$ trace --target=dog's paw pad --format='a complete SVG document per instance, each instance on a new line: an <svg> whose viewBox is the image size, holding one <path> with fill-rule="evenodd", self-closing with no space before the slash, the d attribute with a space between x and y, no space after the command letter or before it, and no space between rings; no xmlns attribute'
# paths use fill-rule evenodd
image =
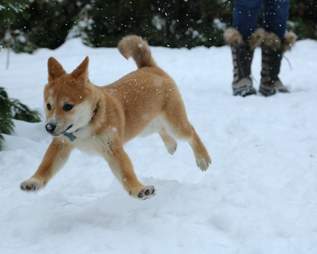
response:
<svg viewBox="0 0 317 254"><path fill-rule="evenodd" d="M30 179L28 180L27 180L23 182L22 182L20 186L21 190L29 192L33 192L37 191L43 187L43 185L39 180L35 179Z"/></svg>
<svg viewBox="0 0 317 254"><path fill-rule="evenodd" d="M149 198L153 196L154 194L155 196L155 190L154 186L146 186L138 193L137 197L140 199L144 200Z"/></svg>

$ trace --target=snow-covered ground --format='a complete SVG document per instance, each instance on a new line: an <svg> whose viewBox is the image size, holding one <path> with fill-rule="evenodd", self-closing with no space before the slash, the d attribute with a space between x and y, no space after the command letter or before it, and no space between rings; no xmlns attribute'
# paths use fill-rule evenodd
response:
<svg viewBox="0 0 317 254"><path fill-rule="evenodd" d="M153 54L159 65L169 72L176 81L182 93L190 119L201 136L213 158L213 165L207 173L202 173L196 166L190 148L184 143L180 143L174 156L169 155L158 136L135 139L126 146L138 175L146 183L155 185L158 193L154 198L144 201L135 200L128 196L116 180L103 160L75 151L61 172L39 193L33 194L21 192L18 185L35 171L51 138L44 131L43 124L30 124L16 121L16 133L6 137L6 148L0 154L0 254L30 253L35 254L80 253L126 253L139 254L186 253L289 254L317 254L317 42L306 40L297 43L293 51L287 53L283 63L281 78L291 87L292 94L281 94L268 98L257 95L245 98L231 96L231 58L229 47L184 49L152 48ZM5 86L10 95L43 112L43 88L47 78L46 62L49 56L57 57L69 72L88 54L90 58L90 79L97 84L108 84L135 68L133 61L126 61L116 49L92 49L84 46L77 40L71 40L55 51L41 49L32 55L24 54L12 55L10 70L4 70L5 52L0 53L0 84ZM260 79L260 51L256 50L253 67L254 79L257 87Z"/></svg>

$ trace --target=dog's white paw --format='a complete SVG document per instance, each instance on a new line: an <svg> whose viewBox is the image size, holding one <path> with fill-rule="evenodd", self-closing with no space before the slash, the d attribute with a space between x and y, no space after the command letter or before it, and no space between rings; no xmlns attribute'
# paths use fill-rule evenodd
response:
<svg viewBox="0 0 317 254"><path fill-rule="evenodd" d="M211 159L208 157L199 157L201 158L197 158L196 161L197 165L202 171L206 171L211 163Z"/></svg>
<svg viewBox="0 0 317 254"><path fill-rule="evenodd" d="M166 148L168 152L172 155L174 154L177 148L177 144L174 140L174 142L169 142L171 143L166 144Z"/></svg>
<svg viewBox="0 0 317 254"><path fill-rule="evenodd" d="M40 180L35 178L31 178L27 180L23 182L22 182L20 186L21 190L29 192L35 192L39 190L44 187L45 184Z"/></svg>
<svg viewBox="0 0 317 254"><path fill-rule="evenodd" d="M140 199L145 200L150 198L155 195L155 190L154 186L146 186L142 189L141 189L137 195L137 198Z"/></svg>

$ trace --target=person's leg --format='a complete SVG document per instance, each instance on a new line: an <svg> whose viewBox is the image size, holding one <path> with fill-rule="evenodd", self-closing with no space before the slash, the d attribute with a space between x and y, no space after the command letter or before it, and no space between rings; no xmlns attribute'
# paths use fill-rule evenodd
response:
<svg viewBox="0 0 317 254"><path fill-rule="evenodd" d="M261 9L262 0L235 0L234 2L233 13L233 27L237 29L241 34L242 35L244 40L247 40L255 31L257 26L257 22L258 14L260 13Z"/></svg>
<svg viewBox="0 0 317 254"><path fill-rule="evenodd" d="M233 95L246 96L251 95L256 93L256 91L253 87L251 76L251 66L254 49L256 46L258 40L258 33L255 33L257 22L257 17L261 7L261 0L234 0L233 21L233 28L229 28L225 31L224 36L225 41L231 47L233 63L233 81L232 83Z"/></svg>
<svg viewBox="0 0 317 254"><path fill-rule="evenodd" d="M288 17L289 11L289 0L264 0L263 22L263 26L268 32L272 32L277 35L280 39L283 39L285 34Z"/></svg>
<svg viewBox="0 0 317 254"><path fill-rule="evenodd" d="M267 32L262 45L262 63L261 78L260 91L263 95L268 96L275 94L277 92L288 92L288 89L286 88L278 77L285 48L284 47L288 40L285 34L288 16L289 4L289 0L264 0L263 26Z"/></svg>

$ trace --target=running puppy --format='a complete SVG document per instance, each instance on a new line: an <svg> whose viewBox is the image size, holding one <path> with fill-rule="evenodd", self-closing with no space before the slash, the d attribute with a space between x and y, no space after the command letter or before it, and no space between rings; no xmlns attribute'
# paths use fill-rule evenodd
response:
<svg viewBox="0 0 317 254"><path fill-rule="evenodd" d="M152 57L148 44L140 37L133 35L122 38L118 46L119 50L125 58L133 57L139 69L128 74L114 83L102 87L96 86L89 81L88 74L88 57L72 72L68 75L57 60L51 57L48 61L48 83L45 87L44 93L47 122L45 128L54 137L38 169L32 177L21 184L21 189L25 191L37 191L45 186L64 164L73 148L96 153L104 157L110 165L112 171L129 194L140 199L146 199L152 196L155 191L154 186L147 186L141 183L136 176L131 162L123 147L125 143L143 132L157 132L162 139L169 153L174 154L177 144L174 138L186 140L191 146L195 156L198 167L202 170L206 170L211 162L207 151L195 130L188 120L181 96L173 80L157 65Z"/></svg>

